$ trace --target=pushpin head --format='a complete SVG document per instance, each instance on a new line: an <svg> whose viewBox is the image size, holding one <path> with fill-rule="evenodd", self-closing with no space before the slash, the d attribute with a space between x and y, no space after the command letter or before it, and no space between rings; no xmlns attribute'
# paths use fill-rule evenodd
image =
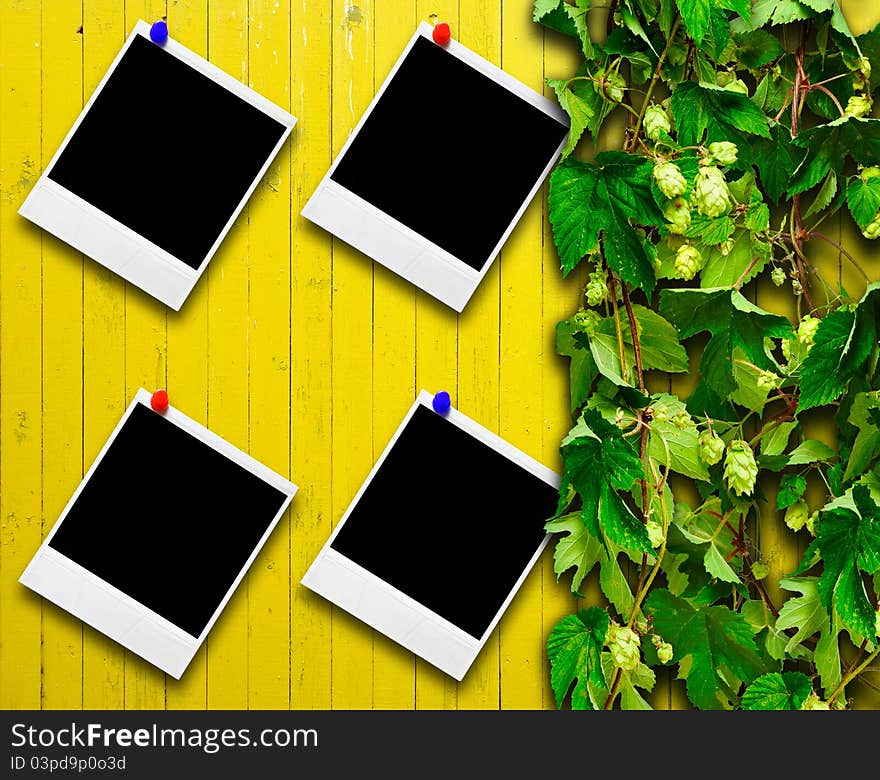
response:
<svg viewBox="0 0 880 780"><path fill-rule="evenodd" d="M167 391L163 389L159 389L152 394L150 403L153 410L157 412L163 412L167 410L169 405L169 399Z"/></svg>
<svg viewBox="0 0 880 780"><path fill-rule="evenodd" d="M153 42L157 44L162 44L166 42L168 38L168 32L167 23L163 20L158 20L151 25L150 32L150 37Z"/></svg>
<svg viewBox="0 0 880 780"><path fill-rule="evenodd" d="M434 26L432 34L434 42L440 45L445 45L451 40L451 31L448 23L442 22Z"/></svg>
<svg viewBox="0 0 880 780"><path fill-rule="evenodd" d="M434 411L440 414L444 414L450 410L451 406L451 402L449 393L445 391L440 391L433 396L432 404Z"/></svg>

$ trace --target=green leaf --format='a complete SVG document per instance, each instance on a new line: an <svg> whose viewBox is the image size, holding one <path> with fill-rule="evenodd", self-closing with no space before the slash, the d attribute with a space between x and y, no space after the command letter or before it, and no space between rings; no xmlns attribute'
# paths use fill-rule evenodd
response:
<svg viewBox="0 0 880 780"><path fill-rule="evenodd" d="M677 333L673 325L656 312L635 303L632 307L638 330L643 368L663 371L670 373L681 373L689 370L689 363L686 351L679 342ZM628 318L622 316L622 330L625 343L632 345L633 341Z"/></svg>
<svg viewBox="0 0 880 780"><path fill-rule="evenodd" d="M868 289L855 312L843 307L832 312L822 319L815 334L813 346L805 358L801 367L799 411L803 411L832 402L842 394L850 380L857 374L877 343L877 307L880 300L880 284L874 283Z"/></svg>
<svg viewBox="0 0 880 780"><path fill-rule="evenodd" d="M666 413L666 419L656 419L651 422L648 444L648 453L656 463L667 466L671 470L694 479L708 481L709 475L706 466L699 458L699 433L693 422L683 429L678 428L672 420L677 414L686 413L686 406L681 400L670 394L661 393L651 397L654 408L663 407Z"/></svg>
<svg viewBox="0 0 880 780"><path fill-rule="evenodd" d="M656 677L653 671L641 661L633 671L621 670L621 676L617 694L614 700L619 696L621 709L626 710L650 710L653 709L637 690L639 688L649 692L654 688ZM605 651L602 655L602 666L606 679L612 679L620 668L616 666L610 653Z"/></svg>
<svg viewBox="0 0 880 780"><path fill-rule="evenodd" d="M739 230L734 236L734 245L726 256L716 247L703 251L704 265L700 275L700 283L703 288L722 287L731 287L738 283L745 284L759 274L769 261L771 253L769 245L765 242L755 239L748 230Z"/></svg>
<svg viewBox="0 0 880 780"><path fill-rule="evenodd" d="M866 181L859 177L855 177L849 183L846 193L847 204L853 218L860 228L864 229L869 224L880 209L880 178L871 178Z"/></svg>
<svg viewBox="0 0 880 780"><path fill-rule="evenodd" d="M709 29L711 3L710 0L675 0L689 35L699 47Z"/></svg>
<svg viewBox="0 0 880 780"><path fill-rule="evenodd" d="M598 607L590 607L572 615L564 617L554 626L547 641L547 654L551 664L551 683L555 696L557 707L561 707L570 690L572 708L577 710L592 709L588 686L606 687L606 683L601 663L601 654L610 621L606 611Z"/></svg>
<svg viewBox="0 0 880 780"><path fill-rule="evenodd" d="M812 686L809 678L801 672L773 672L761 676L752 682L745 691L742 698L742 709L747 710L800 710L805 701L812 691Z"/></svg>
<svg viewBox="0 0 880 780"><path fill-rule="evenodd" d="M799 474L786 474L781 478L779 491L777 495L777 509L783 510L799 501L803 496L806 489L806 481L805 477Z"/></svg>
<svg viewBox="0 0 880 780"><path fill-rule="evenodd" d="M840 507L821 512L817 535L819 551L823 562L823 571L818 582L819 592L826 610L830 613L833 607L839 615L844 626L862 637L873 638L877 636L876 611L868 597L861 572L871 575L880 568L880 510L865 486L856 484L852 495L858 512Z"/></svg>
<svg viewBox="0 0 880 780"><path fill-rule="evenodd" d="M570 119L570 128L566 143L562 153L562 159L566 158L575 148L594 113L592 107L584 100L570 89L568 80L562 79L548 79L547 83L555 90L558 102L568 115Z"/></svg>
<svg viewBox="0 0 880 780"><path fill-rule="evenodd" d="M837 453L830 447L821 441L813 439L806 439L789 454L786 465L792 466L797 465L808 465L820 461L826 461L836 457Z"/></svg>
<svg viewBox="0 0 880 780"><path fill-rule="evenodd" d="M777 456L782 454L786 448L792 432L797 426L796 421L780 423L761 438L760 445L760 451L762 455L769 456Z"/></svg>
<svg viewBox="0 0 880 780"><path fill-rule="evenodd" d="M763 372L747 360L745 354L737 347L732 353L734 375L737 387L730 397L736 403L752 411L759 411L766 405L769 389L760 385L759 380Z"/></svg>
<svg viewBox="0 0 880 780"><path fill-rule="evenodd" d="M804 130L793 141L794 145L807 149L806 156L796 170L788 189L790 195L801 193L815 186L831 171L843 172L845 162L848 157L864 165L874 165L880 163L880 120L851 117L842 117L829 123Z"/></svg>
<svg viewBox="0 0 880 780"><path fill-rule="evenodd" d="M545 527L548 533L561 533L566 535L558 539L554 552L554 572L558 577L574 566L576 570L572 578L571 591L577 594L584 579L598 562L605 558L605 550L602 542L589 534L580 513L572 513L548 522Z"/></svg>
<svg viewBox="0 0 880 780"><path fill-rule="evenodd" d="M597 155L597 165L569 158L562 162L551 175L549 201L550 215L555 241L562 263L563 272L567 275L598 242L601 233L604 238L605 257L610 266L629 284L650 293L655 283L653 264L632 224L662 224L664 220L651 194L651 163L644 158L619 152L605 152Z"/></svg>
<svg viewBox="0 0 880 780"><path fill-rule="evenodd" d="M786 318L767 312L752 304L737 291L725 288L702 289L664 289L660 297L660 314L674 324L682 338L688 338L700 332L706 331L712 334L700 360L700 371L709 388L722 397L726 397L737 388L732 362L734 349L739 348L750 362L769 371L774 368L764 349L764 339L770 337L786 337L791 335L791 326Z"/></svg>
<svg viewBox="0 0 880 780"><path fill-rule="evenodd" d="M772 62L785 52L779 40L773 35L764 29L756 29L747 33L734 36L737 44L735 55L741 64L750 69L757 69Z"/></svg>
<svg viewBox="0 0 880 780"><path fill-rule="evenodd" d="M778 629L785 631L795 628L795 633L788 639L785 650L790 654L796 646L819 632L824 632L830 629L829 615L823 606L819 594L817 577L791 577L780 580L779 586L786 590L800 593L800 596L788 598L780 609L776 625Z"/></svg>
<svg viewBox="0 0 880 780"><path fill-rule="evenodd" d="M880 398L878 391L857 394L851 407L848 420L858 431L852 447L843 478L846 483L863 474L869 468L880 452Z"/></svg>
<svg viewBox="0 0 880 780"><path fill-rule="evenodd" d="M671 94L671 108L676 124L678 141L683 145L695 145L704 141L708 144L717 141L735 141L739 148L739 167L745 167L752 161L751 146L752 140L749 136L756 135L770 139L770 133L767 118L758 106L745 95L709 84L686 81L679 84Z"/></svg>
<svg viewBox="0 0 880 780"><path fill-rule="evenodd" d="M748 624L741 615L722 605L695 607L664 589L651 592L646 602L646 612L653 617L653 625L656 632L673 645L681 679L685 679L689 699L700 709L722 709L730 706L735 700L736 694L725 679L728 671L746 683L750 683L765 670Z"/></svg>
<svg viewBox="0 0 880 780"><path fill-rule="evenodd" d="M653 549L644 524L635 516L616 491L629 491L637 480L645 476L641 461L630 440L624 439L618 426L606 421L597 411L587 408L582 415L586 433L571 440L562 449L564 468L562 491L573 485L582 498L584 523L593 536L601 538L601 534L623 549L651 554Z"/></svg>
<svg viewBox="0 0 880 780"><path fill-rule="evenodd" d="M585 403L599 372L590 350L583 347L575 341L572 335L572 320L565 320L557 323L556 338L556 346L558 354L570 357L570 380L571 412L575 412Z"/></svg>
<svg viewBox="0 0 880 780"><path fill-rule="evenodd" d="M836 171L831 171L826 177L807 211L803 214L803 218L807 218L822 211L829 206L837 193L838 185Z"/></svg>
<svg viewBox="0 0 880 780"><path fill-rule="evenodd" d="M792 176L806 154L804 150L794 146L789 129L780 124L774 124L770 129L770 137L766 139L755 139L751 142L755 152L754 159L765 193L769 199L776 203L787 188Z"/></svg>
<svg viewBox="0 0 880 780"><path fill-rule="evenodd" d="M707 573L721 581L739 585L740 577L729 561L735 560L734 554L733 534L727 525L716 516L720 514L721 505L719 500L713 499L706 503L701 511L695 514L683 504L677 504L674 516L674 522L687 540L700 547L703 557L703 563Z"/></svg>

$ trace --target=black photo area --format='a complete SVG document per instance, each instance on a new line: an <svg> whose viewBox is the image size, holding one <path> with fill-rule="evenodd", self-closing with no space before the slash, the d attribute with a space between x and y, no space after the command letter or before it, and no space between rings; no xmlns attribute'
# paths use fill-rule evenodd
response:
<svg viewBox="0 0 880 780"><path fill-rule="evenodd" d="M144 37L137 35L47 176L194 269L199 267L285 131L284 126Z"/></svg>
<svg viewBox="0 0 880 780"><path fill-rule="evenodd" d="M478 271L482 268L568 131L564 125L425 38L419 37L330 178Z"/></svg>
<svg viewBox="0 0 880 780"><path fill-rule="evenodd" d="M473 636L480 639L546 536L542 526L556 509L557 490L427 407L419 406L330 546L335 550Z"/></svg>
<svg viewBox="0 0 880 780"><path fill-rule="evenodd" d="M283 493L140 403L125 423L48 545L195 637L200 635L287 497Z"/></svg>

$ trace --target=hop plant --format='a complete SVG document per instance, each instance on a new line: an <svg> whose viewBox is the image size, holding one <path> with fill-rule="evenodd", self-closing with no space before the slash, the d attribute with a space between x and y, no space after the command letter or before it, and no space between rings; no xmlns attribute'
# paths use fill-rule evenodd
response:
<svg viewBox="0 0 880 780"><path fill-rule="evenodd" d="M615 664L626 671L632 671L637 667L640 661L640 639L637 633L628 627L619 625L611 621L606 636L606 643Z"/></svg>
<svg viewBox="0 0 880 780"><path fill-rule="evenodd" d="M802 529L805 525L809 517L809 508L805 501L800 500L788 507L785 512L784 519L785 524L792 530L796 532Z"/></svg>
<svg viewBox="0 0 880 780"><path fill-rule="evenodd" d="M774 372L767 370L762 370L757 379L757 387L763 390L771 390L775 388L779 381L779 377Z"/></svg>
<svg viewBox="0 0 880 780"><path fill-rule="evenodd" d="M730 207L730 193L722 171L714 166L705 166L700 168L696 180L694 193L697 207L699 212L707 217L714 218L726 213Z"/></svg>
<svg viewBox="0 0 880 780"><path fill-rule="evenodd" d="M663 543L664 537L663 529L660 523L652 519L646 523L646 528L651 544L655 549Z"/></svg>
<svg viewBox="0 0 880 780"><path fill-rule="evenodd" d="M797 331L797 337L800 344L805 346L809 350L812 346L814 342L814 338L821 320L810 315L806 315L800 322Z"/></svg>
<svg viewBox="0 0 880 780"><path fill-rule="evenodd" d="M687 183L678 166L673 162L663 162L654 166L653 171L653 177L660 191L668 198L674 198L684 193L687 188Z"/></svg>
<svg viewBox="0 0 880 780"><path fill-rule="evenodd" d="M591 273L586 288L586 298L589 305L594 307L599 305L606 300L608 293L607 283L605 273L600 269Z"/></svg>
<svg viewBox="0 0 880 780"><path fill-rule="evenodd" d="M673 415L672 420L673 425L680 430L686 430L692 423L691 416L683 409L678 411Z"/></svg>
<svg viewBox="0 0 880 780"><path fill-rule="evenodd" d="M747 84L742 79L736 78L724 85L725 90L742 94L747 95L750 93Z"/></svg>
<svg viewBox="0 0 880 780"><path fill-rule="evenodd" d="M865 116L871 112L873 103L870 95L853 94L849 99L845 108L845 112L846 116L861 118Z"/></svg>
<svg viewBox="0 0 880 780"><path fill-rule="evenodd" d="M668 408L665 406L658 406L652 408L652 417L654 421L659 422L666 422L669 418Z"/></svg>
<svg viewBox="0 0 880 780"><path fill-rule="evenodd" d="M699 457L706 465L714 465L718 463L724 455L725 447L723 440L712 431L707 429L702 432L699 438Z"/></svg>
<svg viewBox="0 0 880 780"><path fill-rule="evenodd" d="M656 649L658 658L664 664L669 663L673 657L673 648L671 644L663 640L661 636L655 633L652 637L652 643Z"/></svg>
<svg viewBox="0 0 880 780"><path fill-rule="evenodd" d="M862 231L864 237L872 240L878 238L880 235L880 210L878 210L868 224Z"/></svg>
<svg viewBox="0 0 880 780"><path fill-rule="evenodd" d="M703 263L703 259L701 253L694 247L688 244L683 244L677 251L674 264L674 272L676 277L685 280L691 280L702 267Z"/></svg>
<svg viewBox="0 0 880 780"><path fill-rule="evenodd" d="M738 156L738 148L735 143L724 141L711 143L708 147L708 151L711 158L719 164L728 166L736 163Z"/></svg>
<svg viewBox="0 0 880 780"><path fill-rule="evenodd" d="M773 284L777 287L781 287L785 283L787 276L784 270L780 267L774 267L771 273L771 280Z"/></svg>
<svg viewBox="0 0 880 780"><path fill-rule="evenodd" d="M623 99L627 85L625 80L617 71L610 71L605 73L604 77L600 80L601 93L604 98L613 103L620 103Z"/></svg>
<svg viewBox="0 0 880 780"><path fill-rule="evenodd" d="M828 702L821 699L818 695L813 692L811 692L807 697L801 708L804 711L830 711L831 708Z"/></svg>
<svg viewBox="0 0 880 780"><path fill-rule="evenodd" d="M647 108L643 122L644 131L648 138L657 142L663 133L667 134L671 132L671 124L669 116L665 110L659 105L653 103Z"/></svg>
<svg viewBox="0 0 880 780"><path fill-rule="evenodd" d="M737 439L730 442L724 464L724 477L732 492L742 495L750 494L754 487L757 476L758 470L752 449L746 441Z"/></svg>
<svg viewBox="0 0 880 780"><path fill-rule="evenodd" d="M600 314L594 310L590 309L589 310L581 309L573 317L575 327L580 331L590 335L594 333L602 318Z"/></svg>
<svg viewBox="0 0 880 780"><path fill-rule="evenodd" d="M734 238L730 238L718 245L718 252L724 257L728 257L733 248L735 244Z"/></svg>
<svg viewBox="0 0 880 780"><path fill-rule="evenodd" d="M668 228L671 233L683 235L691 225L691 216L689 204L685 198L681 197L677 197L668 201L664 208L664 216L669 221Z"/></svg>
<svg viewBox="0 0 880 780"><path fill-rule="evenodd" d="M754 579L759 581L765 579L769 575L770 571L766 563L759 561L752 564L752 575Z"/></svg>

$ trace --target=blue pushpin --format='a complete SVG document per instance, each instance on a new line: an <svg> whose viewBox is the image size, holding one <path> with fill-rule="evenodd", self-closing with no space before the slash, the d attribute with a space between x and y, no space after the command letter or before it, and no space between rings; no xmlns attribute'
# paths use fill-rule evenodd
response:
<svg viewBox="0 0 880 780"><path fill-rule="evenodd" d="M157 44L162 44L166 42L168 38L168 31L167 24L164 20L160 20L153 23L150 29L150 37L153 42Z"/></svg>
<svg viewBox="0 0 880 780"><path fill-rule="evenodd" d="M445 414L451 409L451 401L449 393L445 391L439 391L433 396L432 404L434 411L440 414Z"/></svg>

